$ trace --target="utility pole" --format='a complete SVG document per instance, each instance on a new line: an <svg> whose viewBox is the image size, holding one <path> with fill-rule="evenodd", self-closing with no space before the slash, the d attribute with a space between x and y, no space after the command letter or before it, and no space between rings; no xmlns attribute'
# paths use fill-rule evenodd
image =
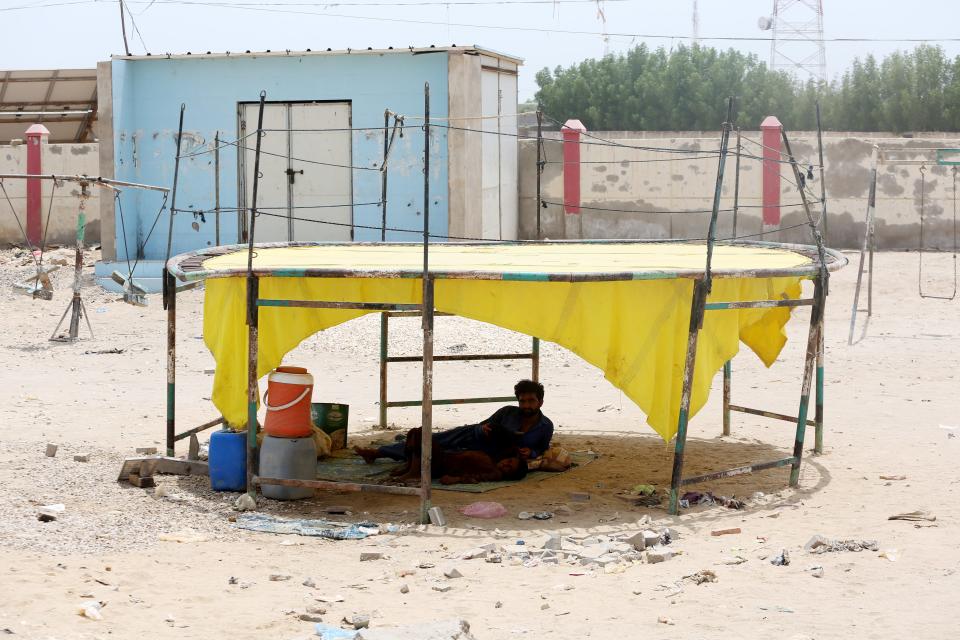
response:
<svg viewBox="0 0 960 640"><path fill-rule="evenodd" d="M125 55L130 56L131 54L129 49L125 25L124 4L123 0L119 0L119 4L120 12L122 33L125 53Z"/></svg>

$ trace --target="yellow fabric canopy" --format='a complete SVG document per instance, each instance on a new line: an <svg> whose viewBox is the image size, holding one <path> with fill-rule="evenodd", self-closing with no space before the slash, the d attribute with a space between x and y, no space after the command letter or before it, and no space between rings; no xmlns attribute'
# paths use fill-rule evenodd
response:
<svg viewBox="0 0 960 640"><path fill-rule="evenodd" d="M693 280L658 275L689 269L702 270L705 260L704 245L639 243L623 245L569 244L555 251L536 245L439 245L431 248L431 273L471 272L491 278L503 273L530 274L530 280L436 278L435 309L474 319L557 343L597 367L647 414L647 423L667 441L676 434L693 285ZM260 298L414 304L421 303L422 285L420 278L370 277L417 269L423 256L421 245L335 245L257 249L255 269L347 268L365 277L260 277ZM236 428L247 425L247 371L246 280L238 275L207 280L204 316L204 340L217 362L212 399L228 423ZM705 404L713 376L737 351L742 340L770 367L787 341L783 329L790 316L790 308L708 311L699 340L691 403L691 417ZM366 311L263 306L259 311L258 378L280 365L284 355L313 333L364 315ZM740 301L799 298L801 276L754 278L725 277L714 280L710 301ZM717 270L788 269L810 265L811 259L792 251L767 247L717 246L713 264ZM658 273L654 279L572 282L534 280L538 273ZM226 271L247 267L245 250L204 260L204 271Z"/></svg>

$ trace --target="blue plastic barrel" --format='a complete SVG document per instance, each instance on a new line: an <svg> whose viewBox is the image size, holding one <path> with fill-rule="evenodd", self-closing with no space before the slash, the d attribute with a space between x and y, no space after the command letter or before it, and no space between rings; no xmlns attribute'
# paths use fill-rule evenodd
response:
<svg viewBox="0 0 960 640"><path fill-rule="evenodd" d="M224 430L214 432L211 436L209 446L209 473L211 488L216 491L236 491L241 492L246 490L246 463L247 451L246 432L236 432Z"/></svg>

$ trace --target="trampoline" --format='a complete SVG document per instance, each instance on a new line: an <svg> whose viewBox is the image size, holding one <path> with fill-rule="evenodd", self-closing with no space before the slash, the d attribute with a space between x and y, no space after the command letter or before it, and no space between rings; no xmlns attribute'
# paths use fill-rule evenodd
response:
<svg viewBox="0 0 960 640"><path fill-rule="evenodd" d="M708 248L705 242L649 241L578 241L568 242L453 243L431 245L427 277L424 283L424 246L419 243L257 244L250 265L247 245L210 248L173 257L167 264L168 320L168 455L175 441L221 420L176 435L174 418L175 362L175 294L179 284L205 281L204 338L217 363L212 400L229 426L241 428L257 415L258 379L280 364L285 354L316 332L373 312L422 311L425 317L425 347L424 412L426 423L432 389L432 313L449 313L497 325L564 346L598 368L646 413L648 424L665 440L677 439L670 508L675 511L676 494L683 485L779 466L791 466L791 485L798 481L805 427L816 427L818 449L822 444L823 357L822 326L826 274L847 264L841 253L811 246L753 242L713 244L708 287L704 287ZM724 431L729 432L729 411L743 411L797 423L794 454L779 460L683 479L682 462L687 420L704 406L714 375L724 368ZM792 416L730 405L730 362L742 342L770 367L786 342L784 328L794 307L811 306L812 311L799 414ZM418 488L259 478L252 474L251 482L399 493L424 493ZM808 422L806 414L814 365L816 369L816 419ZM814 280L813 296L801 297L801 280Z"/></svg>

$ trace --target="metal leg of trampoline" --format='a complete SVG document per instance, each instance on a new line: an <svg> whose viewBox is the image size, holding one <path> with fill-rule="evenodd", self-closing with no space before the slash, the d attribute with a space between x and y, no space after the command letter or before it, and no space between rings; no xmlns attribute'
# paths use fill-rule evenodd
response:
<svg viewBox="0 0 960 640"><path fill-rule="evenodd" d="M814 453L818 455L823 453L823 434L824 412L824 333L823 322L821 318L820 327L818 334L818 347L816 365L816 396L815 419L815 442Z"/></svg>
<svg viewBox="0 0 960 640"><path fill-rule="evenodd" d="M257 409L259 395L257 370L258 366L258 335L259 325L258 318L259 278L255 276L248 276L247 281L248 345L248 379L247 455L246 465L247 479L247 493L255 498L257 489L253 479L256 474L256 463L258 450L257 441Z"/></svg>
<svg viewBox="0 0 960 640"><path fill-rule="evenodd" d="M678 427L675 444L675 452L672 472L671 487L668 512L672 515L677 515L679 511L679 494L682 483L683 465L692 388L698 338L704 312L704 307L707 295L706 286L700 279L694 283L694 290L691 308L691 314L684 368L683 382L678 420Z"/></svg>
<svg viewBox="0 0 960 640"><path fill-rule="evenodd" d="M731 384L732 370L731 361L728 360L723 367L723 423L722 436L729 436L731 432L730 427L730 416Z"/></svg>
<svg viewBox="0 0 960 640"><path fill-rule="evenodd" d="M815 302L812 308L801 393L792 463L789 484L794 487L798 486L800 469L802 459L811 385L819 349L819 337L822 325L822 313L824 304L823 285L822 278L817 278L815 285Z"/></svg>
<svg viewBox="0 0 960 640"><path fill-rule="evenodd" d="M175 456L175 443L176 437L175 428L176 350L176 282L174 277L165 270L163 275L166 279L167 311L167 374L166 397L166 455L171 457Z"/></svg>

